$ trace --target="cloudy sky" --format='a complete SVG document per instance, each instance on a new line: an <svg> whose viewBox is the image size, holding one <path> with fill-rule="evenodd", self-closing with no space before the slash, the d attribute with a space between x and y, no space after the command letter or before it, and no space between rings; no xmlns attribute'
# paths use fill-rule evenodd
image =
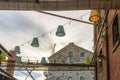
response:
<svg viewBox="0 0 120 80"><path fill-rule="evenodd" d="M88 50L92 51L93 43L93 25L83 23L69 20L67 19L62 18L49 15L38 12L32 11L2 11L1 9L0 14L0 42L7 50L11 50L14 49L15 46L20 46L21 52L22 53L17 56L22 56L25 58L38 59L39 59L44 56L47 57L51 55L52 55L53 45L56 44L55 51L55 52L59 50L67 45L71 42L75 42L73 43ZM85 21L88 21L90 10L78 10L76 11L48 11L51 13L68 17ZM65 34L67 34L63 37L58 37L55 35L57 28L59 25L63 25L65 30ZM38 37L40 46L37 48L31 47L30 43L31 44L33 37ZM42 80L41 78L40 80Z"/></svg>

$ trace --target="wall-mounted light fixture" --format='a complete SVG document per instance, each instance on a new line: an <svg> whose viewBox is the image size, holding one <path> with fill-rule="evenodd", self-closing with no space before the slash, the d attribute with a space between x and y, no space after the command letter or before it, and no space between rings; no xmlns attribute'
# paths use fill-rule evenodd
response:
<svg viewBox="0 0 120 80"><path fill-rule="evenodd" d="M103 61L101 60L105 59L105 56L102 54L100 54L97 56L98 60L99 61Z"/></svg>

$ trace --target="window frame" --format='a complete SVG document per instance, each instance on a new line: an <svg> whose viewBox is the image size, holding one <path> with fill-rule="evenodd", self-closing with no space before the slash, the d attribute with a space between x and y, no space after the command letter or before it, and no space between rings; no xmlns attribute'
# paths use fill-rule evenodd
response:
<svg viewBox="0 0 120 80"><path fill-rule="evenodd" d="M73 78L72 77L68 77L68 80L73 80Z"/></svg>
<svg viewBox="0 0 120 80"><path fill-rule="evenodd" d="M112 30L113 40L113 47L112 52L114 52L120 42L120 38L119 29L119 21L118 14L116 14L116 15L113 22L112 26Z"/></svg>
<svg viewBox="0 0 120 80"><path fill-rule="evenodd" d="M81 75L80 80L84 80L86 79L82 76Z"/></svg>
<svg viewBox="0 0 120 80"><path fill-rule="evenodd" d="M61 78L59 77L57 77L57 80L61 80Z"/></svg>
<svg viewBox="0 0 120 80"><path fill-rule="evenodd" d="M85 53L86 52L82 52L80 53L80 58L84 58L85 57ZM81 56L83 53L84 55L84 56Z"/></svg>

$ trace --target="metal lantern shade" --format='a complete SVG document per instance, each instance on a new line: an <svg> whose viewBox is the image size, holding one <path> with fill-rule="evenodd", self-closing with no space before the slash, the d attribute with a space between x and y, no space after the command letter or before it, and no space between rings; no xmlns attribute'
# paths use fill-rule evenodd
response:
<svg viewBox="0 0 120 80"><path fill-rule="evenodd" d="M5 52L1 52L0 55L0 62L5 62L6 60L6 53Z"/></svg>
<svg viewBox="0 0 120 80"><path fill-rule="evenodd" d="M94 22L98 22L100 19L100 15L98 11L99 10L91 10L90 14L89 21Z"/></svg>
<svg viewBox="0 0 120 80"><path fill-rule="evenodd" d="M84 64L90 64L90 60L88 56L87 55L84 59Z"/></svg>
<svg viewBox="0 0 120 80"><path fill-rule="evenodd" d="M41 62L41 64L45 64L46 62L46 58L44 57L42 57Z"/></svg>
<svg viewBox="0 0 120 80"><path fill-rule="evenodd" d="M71 64L72 62L72 58L70 57L68 57L66 62L67 64Z"/></svg>
<svg viewBox="0 0 120 80"><path fill-rule="evenodd" d="M18 62L22 62L22 61L20 56L16 56L16 57L15 61Z"/></svg>
<svg viewBox="0 0 120 80"><path fill-rule="evenodd" d="M59 25L57 29L56 35L59 37L61 37L65 35L64 29L62 25Z"/></svg>
<svg viewBox="0 0 120 80"><path fill-rule="evenodd" d="M15 46L14 51L16 54L20 54L20 47L19 46Z"/></svg>
<svg viewBox="0 0 120 80"><path fill-rule="evenodd" d="M35 47L39 47L39 43L38 38L33 38L33 40L31 44L31 46Z"/></svg>

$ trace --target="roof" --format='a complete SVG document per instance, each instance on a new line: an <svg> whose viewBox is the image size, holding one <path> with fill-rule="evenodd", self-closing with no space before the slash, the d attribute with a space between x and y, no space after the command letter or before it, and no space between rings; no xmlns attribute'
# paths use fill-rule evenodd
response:
<svg viewBox="0 0 120 80"><path fill-rule="evenodd" d="M73 43L69 43L68 45L56 52L54 54L49 57L48 58L48 59L56 55L62 51L66 49L71 45L75 45L74 46L86 51L92 54L94 52L92 52L88 50L78 46Z"/></svg>

